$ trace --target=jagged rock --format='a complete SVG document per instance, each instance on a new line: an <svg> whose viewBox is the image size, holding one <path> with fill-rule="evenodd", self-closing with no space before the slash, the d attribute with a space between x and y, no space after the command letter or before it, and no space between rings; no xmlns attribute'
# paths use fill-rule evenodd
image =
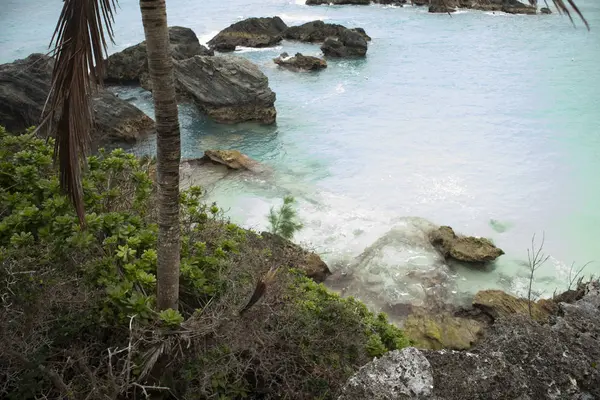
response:
<svg viewBox="0 0 600 400"><path fill-rule="evenodd" d="M362 35L356 32L348 30L349 31L342 32L340 36L335 38L331 37L326 39L321 48L326 57L365 57L367 50L367 42Z"/></svg>
<svg viewBox="0 0 600 400"><path fill-rule="evenodd" d="M384 400L407 399L421 399L430 397L434 382L430 363L420 350L410 347L402 350L395 350L386 354L380 358L374 360L360 369L355 375L351 377L343 388L338 400Z"/></svg>
<svg viewBox="0 0 600 400"><path fill-rule="evenodd" d="M288 28L281 18L277 17L259 18L249 18L233 24L220 32L208 42L209 48L222 52L234 51L236 46L255 47L267 47L275 45L281 41L283 32Z"/></svg>
<svg viewBox="0 0 600 400"><path fill-rule="evenodd" d="M444 257L454 259L458 261L470 263L484 263L492 261L505 253L498 248L489 240L484 238L457 236L451 227L443 226L430 233L430 241Z"/></svg>
<svg viewBox="0 0 600 400"><path fill-rule="evenodd" d="M241 57L229 56L197 56L184 60L174 62L176 84L180 94L194 101L198 108L219 123L235 123L247 121L255 121L266 124L274 124L276 117L276 111L274 105L276 97L269 87L267 78L255 64Z"/></svg>
<svg viewBox="0 0 600 400"><path fill-rule="evenodd" d="M368 5L370 4L370 0L306 0L306 5L324 5L322 4L329 5Z"/></svg>
<svg viewBox="0 0 600 400"><path fill-rule="evenodd" d="M224 165L231 169L238 170L247 170L252 171L257 169L260 164L254 160L237 150L206 150L204 154L203 160Z"/></svg>
<svg viewBox="0 0 600 400"><path fill-rule="evenodd" d="M145 41L112 55L107 60L107 72L105 80L108 83L122 84L141 83L143 87L151 90L151 82L149 82L147 57ZM175 26L169 28L170 44L172 57L176 60L181 60L192 57L196 55L213 55L213 52L200 44L196 35L191 29L183 27Z"/></svg>
<svg viewBox="0 0 600 400"><path fill-rule="evenodd" d="M296 53L295 57L291 57L286 53L282 53L281 55L273 60L276 64L293 70L306 70L310 71L323 69L327 67L327 64L325 60L316 57L310 56L305 56L300 53Z"/></svg>
<svg viewBox="0 0 600 400"><path fill-rule="evenodd" d="M22 131L31 126L39 124L41 115L51 86L51 78L54 61L51 57L41 54L33 54L25 59L6 64L0 65L0 124L6 127L10 131L17 132ZM143 135L154 130L154 122L140 110L109 92L101 90L93 99L92 103L95 119L95 128L91 135L93 149L114 140L131 142Z"/></svg>
<svg viewBox="0 0 600 400"><path fill-rule="evenodd" d="M429 13L449 13L456 12L456 10L455 8L447 7L443 5L431 5L428 10Z"/></svg>
<svg viewBox="0 0 600 400"><path fill-rule="evenodd" d="M323 282L331 273L326 263L316 254L305 250L301 247L286 239L268 232L261 232L262 239L275 243L272 247L274 257L284 257L281 259L293 260L297 261L292 265L288 265L288 267L297 269L304 272L306 276L318 283Z"/></svg>
<svg viewBox="0 0 600 400"><path fill-rule="evenodd" d="M538 10L534 7L526 5L516 0L489 0L485 1L479 0L480 1L475 0L469 7L465 6L465 7L485 11L499 11L512 14L536 14Z"/></svg>
<svg viewBox="0 0 600 400"><path fill-rule="evenodd" d="M516 297L499 290L484 290L477 293L474 298L473 302L473 306L481 310L495 320L499 318L505 317L516 314L525 315L529 315L529 300ZM531 302L531 312L532 318L540 322L547 321L549 316L549 307L537 303L534 301Z"/></svg>
<svg viewBox="0 0 600 400"><path fill-rule="evenodd" d="M485 324L482 322L467 318L456 317L446 313L436 314L416 313L409 316L404 323L403 329L407 337L415 342L415 345L420 348L435 350L445 348L459 350L465 350L471 348L476 342L482 334Z"/></svg>
<svg viewBox="0 0 600 400"><path fill-rule="evenodd" d="M543 14L552 14L552 12L549 7L544 7L540 9L540 13Z"/></svg>
<svg viewBox="0 0 600 400"><path fill-rule="evenodd" d="M345 32L350 31L354 31L362 35L365 40L370 41L371 39L362 28L356 28L350 29L338 24L323 23L325 22L318 20L316 21L312 21L301 25L288 28L283 35L285 39L311 43L321 43L330 37L340 37Z"/></svg>

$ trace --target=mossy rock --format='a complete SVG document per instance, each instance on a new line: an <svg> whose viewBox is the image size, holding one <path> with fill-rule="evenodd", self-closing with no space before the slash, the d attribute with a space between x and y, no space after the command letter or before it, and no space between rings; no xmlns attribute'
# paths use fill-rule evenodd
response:
<svg viewBox="0 0 600 400"><path fill-rule="evenodd" d="M493 261L497 258L504 254L503 250L495 246L489 239L476 237L469 237L456 234L452 228L447 226L443 226L438 229L430 233L429 238L432 245L446 258L450 258L461 262L477 264L481 264Z"/></svg>
<svg viewBox="0 0 600 400"><path fill-rule="evenodd" d="M529 315L529 303L527 299L515 297L500 290L484 290L477 293L474 298L473 302L473 306L481 310L493 318L493 320L515 314ZM550 314L549 307L541 301L538 303L531 301L531 315L534 320L541 322L547 321Z"/></svg>
<svg viewBox="0 0 600 400"><path fill-rule="evenodd" d="M424 349L437 350L445 348L456 350L466 350L473 346L479 338L485 325L481 322L465 318L457 317L447 314L430 315L418 313L410 315L405 322L403 328L406 336L415 343L416 347Z"/></svg>

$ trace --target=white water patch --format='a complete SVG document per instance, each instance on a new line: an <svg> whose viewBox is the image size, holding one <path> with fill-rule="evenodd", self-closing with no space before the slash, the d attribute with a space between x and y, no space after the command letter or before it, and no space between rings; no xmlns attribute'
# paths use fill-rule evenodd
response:
<svg viewBox="0 0 600 400"><path fill-rule="evenodd" d="M208 41L209 41L219 33L221 31L213 31L211 32L206 34L200 35L198 38L201 45L208 47Z"/></svg>
<svg viewBox="0 0 600 400"><path fill-rule="evenodd" d="M302 23L309 22L317 20L326 20L330 18L323 15L308 15L302 14L304 15L286 14L284 13L279 15L279 17L289 24L296 23Z"/></svg>
<svg viewBox="0 0 600 400"><path fill-rule="evenodd" d="M240 46L237 46L235 51L236 55L238 53L260 52L267 52L280 51L282 48L282 46L268 47L256 48Z"/></svg>
<svg viewBox="0 0 600 400"><path fill-rule="evenodd" d="M489 12L484 12L484 14L492 16L510 16L514 14L510 14L499 11L487 11Z"/></svg>
<svg viewBox="0 0 600 400"><path fill-rule="evenodd" d="M293 3L297 5L300 5L305 6L306 4L306 0L294 0Z"/></svg>
<svg viewBox="0 0 600 400"><path fill-rule="evenodd" d="M452 13L454 15L462 14L466 14L469 13L469 10L465 9L459 9Z"/></svg>
<svg viewBox="0 0 600 400"><path fill-rule="evenodd" d="M344 93L345 91L344 85L341 83L340 83L336 86L335 91L338 93Z"/></svg>

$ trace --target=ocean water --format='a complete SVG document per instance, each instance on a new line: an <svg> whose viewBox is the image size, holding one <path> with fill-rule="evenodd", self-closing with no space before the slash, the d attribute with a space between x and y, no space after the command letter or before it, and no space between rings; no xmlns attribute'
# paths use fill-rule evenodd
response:
<svg viewBox="0 0 600 400"><path fill-rule="evenodd" d="M208 188L210 200L217 200L234 221L259 230L267 227L266 213L288 193L296 197L304 227L295 240L320 253L333 269L354 273L346 293L360 296L376 308L388 303L422 302L429 290L448 302L480 289L499 288L523 295L527 283L526 252L535 233L538 245L545 236L544 251L551 257L535 277L534 289L546 296L565 288L570 266L593 261L584 272L600 274L600 10L600 3L592 0L577 1L593 28L589 33L577 20L575 29L564 15L522 16L466 11L451 16L429 14L425 8L373 6L308 7L302 1L278 0L168 0L169 24L192 27L203 43L231 23L252 16L280 16L290 25L320 19L350 27L362 26L373 39L365 60L330 60L328 69L317 73L297 73L279 69L271 60L281 52L320 55L319 46L287 42L267 49L242 49L235 53L256 63L269 78L271 88L277 93L278 124L266 127L253 124L218 126L197 113L192 105L180 105L184 157L198 157L208 148L236 148L268 166L271 172L262 176L222 174L209 170L193 178ZM2 0L0 15L0 63L46 50L62 2ZM460 233L489 237L506 252L492 267L484 271L446 265L424 240L424 233L432 224L453 226ZM144 40L137 1L121 0L116 20L116 51ZM143 90L117 88L120 93L152 116L151 95ZM134 150L140 152L154 152L153 138L146 138Z"/></svg>

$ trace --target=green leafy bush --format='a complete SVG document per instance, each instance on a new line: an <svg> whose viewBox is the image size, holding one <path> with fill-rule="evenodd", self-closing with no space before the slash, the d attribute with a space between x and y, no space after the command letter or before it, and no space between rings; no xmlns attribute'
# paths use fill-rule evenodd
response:
<svg viewBox="0 0 600 400"><path fill-rule="evenodd" d="M139 386L152 376L182 399L289 398L333 398L348 376L374 356L408 344L401 331L388 323L384 315L375 316L354 298L343 299L290 268L302 264L308 254L298 246L287 247L276 236L261 236L228 222L217 205L203 203L203 189L194 186L180 194L182 239L180 293L180 310L155 311L157 252L155 186L151 177L154 166L150 158L139 159L119 149L90 156L82 181L86 211L86 228L82 229L68 199L61 192L52 157L53 145L30 134L15 136L0 128L0 342L0 397L9 399L60 398L73 399L144 398ZM267 270L281 268L262 300L241 317L239 312ZM282 214L296 218L289 210Z"/></svg>

